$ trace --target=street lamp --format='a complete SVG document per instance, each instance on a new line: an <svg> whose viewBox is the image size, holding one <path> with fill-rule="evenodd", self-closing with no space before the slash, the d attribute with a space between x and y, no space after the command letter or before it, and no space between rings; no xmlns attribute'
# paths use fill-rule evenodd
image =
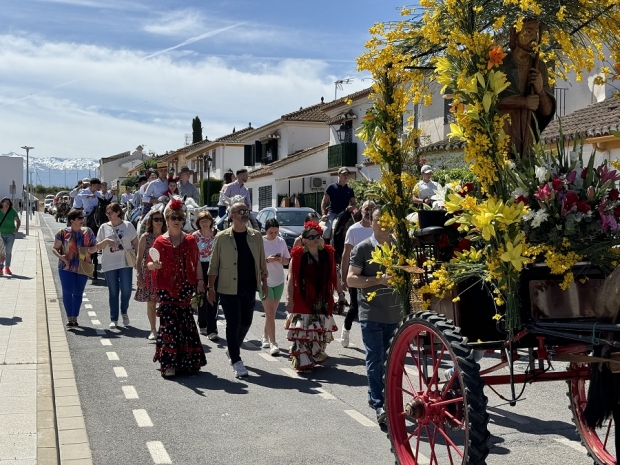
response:
<svg viewBox="0 0 620 465"><path fill-rule="evenodd" d="M203 161L206 165L207 171L206 195L206 205L209 206L210 200L210 172L212 164L212 160L211 156L209 156L205 157L203 154Z"/></svg>
<svg viewBox="0 0 620 465"><path fill-rule="evenodd" d="M30 235L29 234L29 222L30 202L29 183L30 185L29 172L29 150L35 149L33 148L35 147L23 146L22 149L26 150L26 154L27 158L26 163L26 172L27 176L26 183L27 202L26 217L26 236Z"/></svg>
<svg viewBox="0 0 620 465"><path fill-rule="evenodd" d="M340 143L344 142L346 138L347 128L344 123L336 131Z"/></svg>

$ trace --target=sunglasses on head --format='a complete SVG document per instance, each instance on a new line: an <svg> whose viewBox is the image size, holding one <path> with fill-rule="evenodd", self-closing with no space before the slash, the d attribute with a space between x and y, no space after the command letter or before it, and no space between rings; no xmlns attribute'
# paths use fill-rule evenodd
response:
<svg viewBox="0 0 620 465"><path fill-rule="evenodd" d="M307 235L306 238L308 240L316 240L321 238L321 235L317 234L312 234L314 235Z"/></svg>
<svg viewBox="0 0 620 465"><path fill-rule="evenodd" d="M154 222L163 222L163 217L153 217L152 220Z"/></svg>
<svg viewBox="0 0 620 465"><path fill-rule="evenodd" d="M249 210L247 209L240 209L242 210L238 210L232 213L237 213L241 215L245 215L249 214Z"/></svg>
<svg viewBox="0 0 620 465"><path fill-rule="evenodd" d="M185 219L184 217L180 216L172 215L171 217L170 215L170 220L173 221L184 221Z"/></svg>

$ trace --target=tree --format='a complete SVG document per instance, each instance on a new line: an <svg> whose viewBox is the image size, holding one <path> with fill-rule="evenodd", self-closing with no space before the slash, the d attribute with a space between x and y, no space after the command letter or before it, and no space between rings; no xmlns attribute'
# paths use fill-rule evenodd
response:
<svg viewBox="0 0 620 465"><path fill-rule="evenodd" d="M192 132L193 134L192 143L196 143L201 141L203 140L202 133L202 127L200 119L197 115L192 121Z"/></svg>

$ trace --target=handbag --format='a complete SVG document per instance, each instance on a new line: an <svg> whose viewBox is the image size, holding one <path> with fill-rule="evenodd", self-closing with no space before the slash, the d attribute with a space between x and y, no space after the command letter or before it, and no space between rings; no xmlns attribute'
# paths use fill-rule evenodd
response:
<svg viewBox="0 0 620 465"><path fill-rule="evenodd" d="M133 249L126 249L123 245L124 254L126 262L128 267L135 268L137 263L137 259L135 251ZM111 226L113 231L119 242L120 243L122 244L122 241L118 236L113 226Z"/></svg>
<svg viewBox="0 0 620 465"><path fill-rule="evenodd" d="M92 278L94 271L94 264L81 259L79 260L78 269L78 274L85 275L88 277Z"/></svg>

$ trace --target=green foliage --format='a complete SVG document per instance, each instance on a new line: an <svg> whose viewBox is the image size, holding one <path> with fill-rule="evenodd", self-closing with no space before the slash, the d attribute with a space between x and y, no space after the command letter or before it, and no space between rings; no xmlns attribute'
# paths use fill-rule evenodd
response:
<svg viewBox="0 0 620 465"><path fill-rule="evenodd" d="M200 119L197 115L192 121L192 143L196 143L199 142L203 140L202 133L202 127Z"/></svg>
<svg viewBox="0 0 620 465"><path fill-rule="evenodd" d="M32 187L35 195L39 195L44 196L50 194L56 195L60 191L69 191L73 189L73 187L68 187L54 186L46 187L40 184Z"/></svg>
<svg viewBox="0 0 620 465"><path fill-rule="evenodd" d="M123 180L121 184L123 186L129 186L131 187L137 184L138 176L132 176L134 177L129 177Z"/></svg>
<svg viewBox="0 0 620 465"><path fill-rule="evenodd" d="M370 181L366 179L360 179L358 180L349 180L348 183L354 191L357 204L360 205L366 200L372 200L377 204L385 205L387 201L380 181L374 180Z"/></svg>
<svg viewBox="0 0 620 465"><path fill-rule="evenodd" d="M200 188L201 200L201 205L206 205L213 206L213 200L216 199L216 193L219 199L219 193L223 185L223 180L219 179L211 178L201 180ZM211 201L207 203L206 195L207 197L207 183L209 186L209 196L211 197Z"/></svg>
<svg viewBox="0 0 620 465"><path fill-rule="evenodd" d="M468 168L454 168L446 170L438 170L433 173L433 180L440 185L445 186L449 182L454 181L458 181L462 183L473 182L477 181L475 174Z"/></svg>
<svg viewBox="0 0 620 465"><path fill-rule="evenodd" d="M145 170L147 169L152 170L157 168L157 160L154 158L149 158L145 160L143 164Z"/></svg>

